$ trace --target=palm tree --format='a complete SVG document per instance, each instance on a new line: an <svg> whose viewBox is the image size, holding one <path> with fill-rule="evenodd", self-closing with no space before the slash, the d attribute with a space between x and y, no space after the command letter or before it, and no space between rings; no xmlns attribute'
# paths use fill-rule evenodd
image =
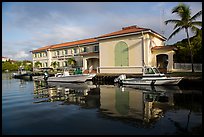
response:
<svg viewBox="0 0 204 137"><path fill-rule="evenodd" d="M69 65L71 65L73 68L76 64L76 60L73 58L69 58L67 61Z"/></svg>
<svg viewBox="0 0 204 137"><path fill-rule="evenodd" d="M38 68L41 67L42 63L38 61L36 62L35 62L34 66Z"/></svg>
<svg viewBox="0 0 204 137"><path fill-rule="evenodd" d="M51 67L52 65L55 69L58 65L59 64L55 61L51 63Z"/></svg>
<svg viewBox="0 0 204 137"><path fill-rule="evenodd" d="M172 23L175 24L174 28L174 32L169 36L168 40L170 39L179 32L184 29L187 35L188 43L188 47L190 51L192 67L192 72L194 72L193 61L193 53L190 41L189 34L189 29L191 29L194 33L200 29L196 26L202 26L202 21L195 21L196 19L202 15L202 10L197 13L193 16L191 18L191 9L186 5L182 3L172 9L172 13L176 13L180 18L180 20L178 19L174 19L166 20L165 22L166 26L168 23Z"/></svg>

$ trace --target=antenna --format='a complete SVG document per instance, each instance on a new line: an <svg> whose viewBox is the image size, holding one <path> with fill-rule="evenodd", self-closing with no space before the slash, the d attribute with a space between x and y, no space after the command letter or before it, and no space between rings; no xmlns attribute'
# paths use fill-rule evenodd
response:
<svg viewBox="0 0 204 137"><path fill-rule="evenodd" d="M163 36L165 32L164 29L164 8L162 8L161 15L161 33Z"/></svg>

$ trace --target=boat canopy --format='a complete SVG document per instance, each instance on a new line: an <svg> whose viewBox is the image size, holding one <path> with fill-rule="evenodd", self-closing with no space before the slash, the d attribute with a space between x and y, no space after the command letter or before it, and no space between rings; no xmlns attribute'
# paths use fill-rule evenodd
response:
<svg viewBox="0 0 204 137"><path fill-rule="evenodd" d="M150 74L155 75L164 75L162 74L161 74L159 70L155 67L145 66L143 69L143 75L152 75Z"/></svg>

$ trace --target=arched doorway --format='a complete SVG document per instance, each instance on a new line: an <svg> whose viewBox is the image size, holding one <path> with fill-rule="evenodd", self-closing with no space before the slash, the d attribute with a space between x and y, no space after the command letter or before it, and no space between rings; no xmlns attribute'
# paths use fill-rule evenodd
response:
<svg viewBox="0 0 204 137"><path fill-rule="evenodd" d="M126 43L121 41L122 42L118 42L115 47L115 66L129 66L129 60L128 45Z"/></svg>
<svg viewBox="0 0 204 137"><path fill-rule="evenodd" d="M161 72L166 73L167 71L168 59L168 55L164 54L160 54L156 56L157 62L157 66L160 71Z"/></svg>

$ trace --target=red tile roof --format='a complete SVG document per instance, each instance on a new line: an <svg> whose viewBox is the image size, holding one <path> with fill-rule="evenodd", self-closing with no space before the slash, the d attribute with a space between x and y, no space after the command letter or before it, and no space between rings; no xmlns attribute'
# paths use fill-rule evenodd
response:
<svg viewBox="0 0 204 137"><path fill-rule="evenodd" d="M85 44L97 42L98 41L94 38L88 38L90 39L86 39L75 41L63 43L54 45L52 45L51 49L53 49L66 46L72 46L76 45Z"/></svg>
<svg viewBox="0 0 204 137"><path fill-rule="evenodd" d="M148 30L151 30L146 28L141 28L137 26L128 26L130 27L126 27L122 28L122 30L117 31L103 35L102 35L96 38L103 38L113 36L124 34L132 33L137 32Z"/></svg>
<svg viewBox="0 0 204 137"><path fill-rule="evenodd" d="M103 35L99 36L100 37L86 39L75 41L69 42L58 44L42 47L32 51L30 52L36 52L45 50L49 49L53 49L63 47L70 46L74 46L82 44L85 44L98 42L98 39L102 38L106 38L107 37L121 35L131 33L139 32L149 30L151 29L143 28L141 28L137 26L128 26L130 27L126 27L122 28L122 30L117 31ZM166 39L166 38L159 34L151 30L154 33L158 34L160 36L165 39Z"/></svg>
<svg viewBox="0 0 204 137"><path fill-rule="evenodd" d="M90 39L85 39L76 41L68 42L59 44L51 45L39 48L35 50L31 51L32 52L36 52L45 50L49 49L53 49L62 47L71 46L83 44L85 44L97 42L98 41L94 38L88 38Z"/></svg>
<svg viewBox="0 0 204 137"><path fill-rule="evenodd" d="M36 52L46 50L50 48L52 46L46 46L42 47L32 51L30 52Z"/></svg>

